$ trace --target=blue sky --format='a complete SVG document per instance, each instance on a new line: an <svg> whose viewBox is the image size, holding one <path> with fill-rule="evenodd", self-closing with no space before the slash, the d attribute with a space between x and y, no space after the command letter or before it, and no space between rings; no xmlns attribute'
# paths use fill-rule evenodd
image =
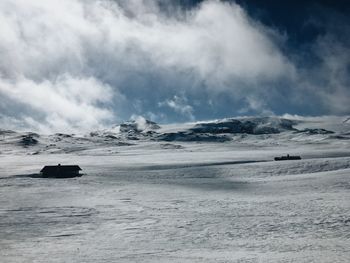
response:
<svg viewBox="0 0 350 263"><path fill-rule="evenodd" d="M223 1L115 0L89 1L71 0L3 0L0 5L0 118L3 128L22 128L46 131L85 130L100 128L141 115L156 122L167 123L199 120L244 115L280 115L285 113L303 115L350 115L350 41L349 4L345 1Z"/></svg>

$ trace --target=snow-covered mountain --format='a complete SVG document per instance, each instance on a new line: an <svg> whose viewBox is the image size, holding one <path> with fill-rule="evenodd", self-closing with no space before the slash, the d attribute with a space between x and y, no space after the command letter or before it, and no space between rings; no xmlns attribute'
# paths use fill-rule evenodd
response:
<svg viewBox="0 0 350 263"><path fill-rule="evenodd" d="M108 129L89 132L80 135L59 133L48 135L41 135L31 132L18 132L6 130L0 130L0 143L1 147L0 154L20 152L31 154L81 152L95 150L101 152L106 149L106 155L113 148L117 148L123 146L132 146L144 144L161 144L165 142L182 143L216 142L237 143L256 145L272 144L277 143L282 144L291 141L295 143L319 143L329 141L342 142L350 139L350 123L339 121L332 131L327 119L323 122L319 120L315 123L315 119L291 119L279 117L244 117L240 118L231 118L213 121L165 125L160 125L154 122L142 119L125 122Z"/></svg>

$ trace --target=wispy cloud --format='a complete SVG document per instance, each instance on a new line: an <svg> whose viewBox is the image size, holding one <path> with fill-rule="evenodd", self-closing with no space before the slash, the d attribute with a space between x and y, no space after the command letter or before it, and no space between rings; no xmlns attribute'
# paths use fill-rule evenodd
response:
<svg viewBox="0 0 350 263"><path fill-rule="evenodd" d="M164 106L168 107L172 109L176 112L187 117L188 119L193 120L195 119L193 113L193 108L190 104L189 106L187 99L184 97L180 97L175 95L172 99L168 99L165 101L158 103L159 107L164 107Z"/></svg>

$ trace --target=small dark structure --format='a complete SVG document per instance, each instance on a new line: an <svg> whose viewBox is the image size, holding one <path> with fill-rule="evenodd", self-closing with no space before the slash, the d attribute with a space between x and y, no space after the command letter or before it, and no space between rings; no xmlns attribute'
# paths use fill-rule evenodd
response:
<svg viewBox="0 0 350 263"><path fill-rule="evenodd" d="M83 175L78 172L82 170L78 165L62 165L58 164L57 166L45 166L40 172L41 176L45 178L65 178L80 177Z"/></svg>
<svg viewBox="0 0 350 263"><path fill-rule="evenodd" d="M301 160L301 157L299 156L291 156L288 154L285 156L275 157L274 160L277 161L292 160Z"/></svg>

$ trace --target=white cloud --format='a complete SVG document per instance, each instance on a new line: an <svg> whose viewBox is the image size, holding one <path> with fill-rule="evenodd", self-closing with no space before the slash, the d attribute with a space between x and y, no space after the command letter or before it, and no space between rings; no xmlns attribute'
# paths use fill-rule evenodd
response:
<svg viewBox="0 0 350 263"><path fill-rule="evenodd" d="M59 130L73 126L77 129L87 129L130 116L135 109L139 115L147 112L164 117L165 113L154 112L159 103L166 103L169 108L191 119L195 119L193 106L176 95L190 93L192 97L200 96L205 93L209 97L224 93L237 100L249 100L251 108L260 109L269 103L261 101L262 95L280 88L273 84L283 79L296 80L296 71L293 65L279 49L279 43L284 43L278 33L252 20L239 5L210 0L204 2L196 8L186 11L175 9L171 15L161 12L156 0L113 1L109 0L1 0L0 8L0 102L9 99L13 101L12 105L23 105L17 108L17 113L11 114L11 118L32 123L40 123L42 128L46 126L53 130ZM23 107L34 109L29 113L23 111ZM338 93L344 92L339 88Z"/></svg>
<svg viewBox="0 0 350 263"><path fill-rule="evenodd" d="M101 120L111 118L113 113L107 109L99 107L98 104L110 101L112 94L111 88L101 83L93 78L81 79L73 78L67 74L63 76L59 76L57 80L53 81L44 80L43 82L37 82L24 78L13 81L0 80L0 93L5 94L7 98L26 105L30 107L35 112L41 112L45 113L45 122L49 127L54 128L66 129L67 127L82 128L87 128L98 127ZM29 115L24 117L23 121L29 124L29 126L34 128L38 126L34 118Z"/></svg>

